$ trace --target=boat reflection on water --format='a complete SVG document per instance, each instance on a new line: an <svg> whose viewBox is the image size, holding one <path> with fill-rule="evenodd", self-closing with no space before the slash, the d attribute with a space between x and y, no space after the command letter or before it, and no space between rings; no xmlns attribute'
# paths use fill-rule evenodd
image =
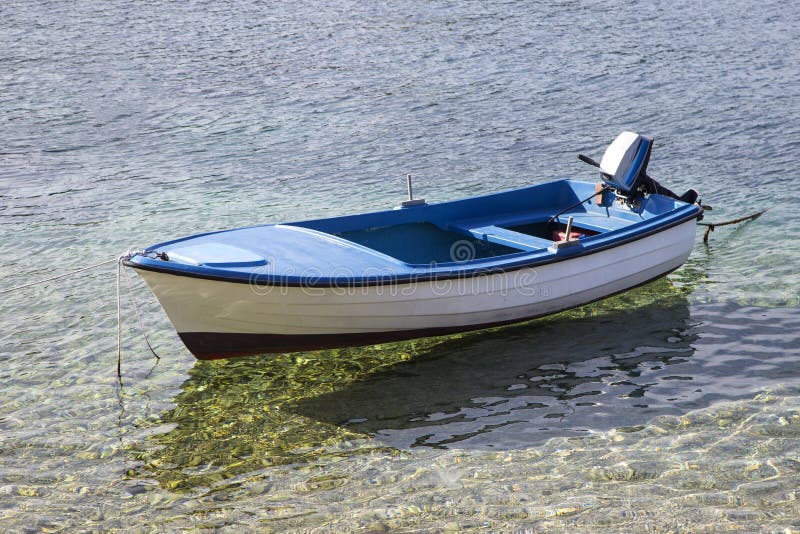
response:
<svg viewBox="0 0 800 534"><path fill-rule="evenodd" d="M343 454L340 445L346 443L345 454L354 455L385 448L438 447L509 449L531 446L553 437L638 425L657 414L679 411L682 401L690 401L697 385L669 368L693 355L689 305L683 291L664 279L614 298L529 323L486 331L377 346L196 363L175 402L176 406L151 424L173 426L169 432L152 436L136 455L143 461L142 476L153 477L170 489L204 486L267 466L312 461L327 454Z"/></svg>

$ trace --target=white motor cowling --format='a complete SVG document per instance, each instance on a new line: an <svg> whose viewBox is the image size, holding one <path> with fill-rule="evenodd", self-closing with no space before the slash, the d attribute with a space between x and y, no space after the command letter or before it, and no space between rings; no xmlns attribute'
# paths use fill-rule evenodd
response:
<svg viewBox="0 0 800 534"><path fill-rule="evenodd" d="M654 139L624 130L610 145L605 152L599 166L603 180L611 187L623 195L628 196L634 194L645 179L647 167Z"/></svg>

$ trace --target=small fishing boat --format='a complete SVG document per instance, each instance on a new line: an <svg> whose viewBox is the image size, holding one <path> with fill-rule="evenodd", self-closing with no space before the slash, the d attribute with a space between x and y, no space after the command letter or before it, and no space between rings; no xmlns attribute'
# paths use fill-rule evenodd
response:
<svg viewBox="0 0 800 534"><path fill-rule="evenodd" d="M599 164L584 155L579 158L600 168L600 183L565 179L477 197L434 204L413 198L409 176L409 198L396 209L323 219L249 227L190 236L157 244L124 258L124 265L135 268L157 297L187 348L199 359L363 345L446 334L513 323L573 308L632 288L668 274L686 261L694 245L696 223L704 212L693 189L679 197L645 174L653 139L624 131L608 148Z"/></svg>

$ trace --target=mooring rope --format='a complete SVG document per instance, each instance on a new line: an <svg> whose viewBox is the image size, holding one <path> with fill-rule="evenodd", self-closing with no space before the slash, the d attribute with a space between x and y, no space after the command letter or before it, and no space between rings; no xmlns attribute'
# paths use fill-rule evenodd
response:
<svg viewBox="0 0 800 534"><path fill-rule="evenodd" d="M0 295L21 289L45 283L62 278L66 277L104 265L119 261L117 257L94 264L72 271L41 280L14 287L1 290Z"/></svg>
<svg viewBox="0 0 800 534"><path fill-rule="evenodd" d="M117 376L121 386L121 308L120 285L120 271L123 265L124 256L120 256L117 260L116 273L117 320L117 345L118 349L117 368Z"/></svg>
<svg viewBox="0 0 800 534"><path fill-rule="evenodd" d="M148 347L157 360L160 360L160 356L154 350L144 330L136 299L133 290L129 275L125 269L124 261L125 261L137 255L146 255L148 252L139 250L133 251L129 250L124 254L120 256L116 259L117 264L116 273L117 311L117 346L118 350L117 367L117 377L121 384L121 332L122 328L121 313L121 303L120 272L124 273L130 294L134 307L135 313L140 331L145 340Z"/></svg>
<svg viewBox="0 0 800 534"><path fill-rule="evenodd" d="M153 348L144 330L139 311L138 305L132 285L130 277L124 265L122 265L122 270L125 275L126 280L132 302L140 331L148 347L153 355L158 359L160 359L160 357Z"/></svg>
<svg viewBox="0 0 800 534"><path fill-rule="evenodd" d="M138 304L133 289L130 277L125 269L123 262L137 255L142 255L147 253L144 251L130 251L118 257L113 258L92 264L81 268L25 284L0 290L0 294L4 294L71 276L105 265L116 263L116 286L117 320L117 347L118 351L117 366L117 376L121 381L121 334L122 324L120 271L125 274L126 280L140 331L149 349L156 358L161 359L155 351L144 330L139 311Z"/></svg>
<svg viewBox="0 0 800 534"><path fill-rule="evenodd" d="M719 223L709 223L699 222L698 225L705 226L706 230L702 241L707 244L710 233L714 231L716 227L730 225L755 220L768 210L765 209L750 215L727 221Z"/></svg>

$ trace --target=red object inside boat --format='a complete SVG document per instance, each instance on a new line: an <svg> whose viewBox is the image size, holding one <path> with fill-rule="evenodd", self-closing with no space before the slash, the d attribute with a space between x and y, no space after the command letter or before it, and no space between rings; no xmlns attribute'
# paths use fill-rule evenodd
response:
<svg viewBox="0 0 800 534"><path fill-rule="evenodd" d="M552 240L557 242L558 241L564 241L566 238L566 231L561 231L555 230L552 234ZM585 234L579 232L572 231L570 234L570 240L576 240L584 236Z"/></svg>

